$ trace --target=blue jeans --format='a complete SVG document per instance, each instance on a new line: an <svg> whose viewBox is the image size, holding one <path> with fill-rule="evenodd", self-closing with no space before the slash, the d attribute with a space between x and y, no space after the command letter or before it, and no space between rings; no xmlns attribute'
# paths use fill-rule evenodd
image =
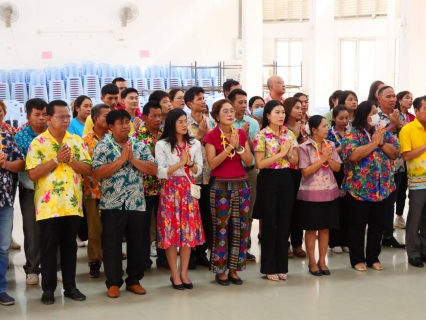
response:
<svg viewBox="0 0 426 320"><path fill-rule="evenodd" d="M6 292L7 284L6 273L9 261L9 249L12 235L13 215L13 206L5 206L0 208L0 293Z"/></svg>
<svg viewBox="0 0 426 320"><path fill-rule="evenodd" d="M399 189L401 180L401 173L396 173L395 172L394 177L396 188L389 196L388 200L389 198L388 204L386 209L384 227L383 234L383 238L386 239L393 237L393 232L394 224L393 224L395 213L395 202L396 202Z"/></svg>

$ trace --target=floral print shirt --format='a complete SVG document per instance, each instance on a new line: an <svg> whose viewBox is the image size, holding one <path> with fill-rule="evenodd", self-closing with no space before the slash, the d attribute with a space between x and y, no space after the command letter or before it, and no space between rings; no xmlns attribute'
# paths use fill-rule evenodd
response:
<svg viewBox="0 0 426 320"><path fill-rule="evenodd" d="M36 211L36 220L38 221L46 219L67 216L83 216L82 189L82 176L74 171L67 163L60 163L48 174L35 181L35 192L34 199ZM39 165L44 164L56 157L59 149L63 144L67 144L71 149L71 157L76 160L92 165L87 147L79 136L66 132L62 142L59 144L47 129L45 132L39 135L31 142L26 159L26 170L31 170Z"/></svg>
<svg viewBox="0 0 426 320"><path fill-rule="evenodd" d="M259 151L265 153L265 158L269 158L274 156L280 152L281 148L281 144L290 138L292 141L292 148L297 150L298 144L295 135L288 128L284 126L280 127L280 132L278 137L271 128L268 126L261 130L256 136L253 142L253 148L255 153ZM277 169L290 168L291 165L286 156L285 156L267 168L272 169Z"/></svg>
<svg viewBox="0 0 426 320"><path fill-rule="evenodd" d="M161 190L161 182L158 177L154 175L154 176L143 174L144 192L145 196L152 196L159 195ZM146 127L144 123L134 135L134 139L135 138L140 141L146 145L151 153L157 141L155 136L151 134L147 127ZM159 138L163 132L165 128L160 127L157 137Z"/></svg>
<svg viewBox="0 0 426 320"><path fill-rule="evenodd" d="M146 211L146 204L144 196L143 177L143 173L136 168L131 162L127 161L113 174L107 178L101 180L101 197L99 207L100 210L114 210L121 209L124 203L126 210L133 211ZM111 134L106 134L103 140L98 143L94 149L93 156L93 170L97 169L103 165L114 162L121 157L122 147L116 142ZM143 161L149 161L157 163L146 145L129 136L133 152L133 156Z"/></svg>
<svg viewBox="0 0 426 320"><path fill-rule="evenodd" d="M93 171L91 174L84 177L83 182L83 194L86 199L101 199L100 185L98 181L94 178ZM93 155L93 151L95 147L101 139L98 137L94 131L92 131L83 136L83 140L87 147L90 157L94 156Z"/></svg>
<svg viewBox="0 0 426 320"><path fill-rule="evenodd" d="M6 169L0 168L0 207L9 206L13 206L13 193L12 186L13 180L12 173ZM6 161L24 160L24 156L19 149L14 139L10 134L6 132L2 132L0 135L0 152L3 152L6 156Z"/></svg>
<svg viewBox="0 0 426 320"><path fill-rule="evenodd" d="M208 184L209 182L211 171L210 167L208 165L205 147L203 142L202 144L201 151L202 151L203 165L203 170L202 174L197 177L196 180L196 184ZM193 118L191 114L188 114L187 118L188 122L188 127L189 133L192 137L196 137L198 132L199 126L199 125ZM207 117L203 117L206 119L207 123L208 131L209 131L215 128L215 125L213 121L209 118Z"/></svg>
<svg viewBox="0 0 426 320"><path fill-rule="evenodd" d="M11 135L12 136L14 136L16 132L16 129L12 126L5 122L3 122L2 124L1 122L0 128L0 132L5 132Z"/></svg>
<svg viewBox="0 0 426 320"><path fill-rule="evenodd" d="M328 133L327 140L332 141L337 149L339 147L341 146L341 143L344 138L345 137L341 135L335 127L332 127L329 131ZM346 130L345 131L346 133Z"/></svg>
<svg viewBox="0 0 426 320"><path fill-rule="evenodd" d="M392 166L391 161L385 153L378 147L365 157L359 161L355 162L350 161L349 157L356 148L370 143L372 133L365 130L360 131L354 127L346 131L344 139L342 141L342 157L345 162L345 166L344 171L345 175L341 187L343 192L348 192L356 199L362 201L379 202L389 197L390 193L396 189L392 172ZM399 149L399 145L397 139L389 132L385 131L383 140Z"/></svg>

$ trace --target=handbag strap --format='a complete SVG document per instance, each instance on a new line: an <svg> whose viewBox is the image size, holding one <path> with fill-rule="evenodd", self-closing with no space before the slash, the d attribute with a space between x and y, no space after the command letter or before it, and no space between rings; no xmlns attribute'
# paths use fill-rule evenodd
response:
<svg viewBox="0 0 426 320"><path fill-rule="evenodd" d="M185 170L183 168L184 173L188 180L191 185L192 183L192 182L188 176Z"/></svg>

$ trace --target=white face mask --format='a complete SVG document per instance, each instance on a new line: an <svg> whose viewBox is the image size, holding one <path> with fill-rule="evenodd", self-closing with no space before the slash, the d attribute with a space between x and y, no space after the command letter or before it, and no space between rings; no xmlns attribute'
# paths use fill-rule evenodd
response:
<svg viewBox="0 0 426 320"><path fill-rule="evenodd" d="M370 115L371 121L367 122L372 126L373 126L373 127L378 125L380 121L380 118L378 114L373 114L375 115L371 116Z"/></svg>

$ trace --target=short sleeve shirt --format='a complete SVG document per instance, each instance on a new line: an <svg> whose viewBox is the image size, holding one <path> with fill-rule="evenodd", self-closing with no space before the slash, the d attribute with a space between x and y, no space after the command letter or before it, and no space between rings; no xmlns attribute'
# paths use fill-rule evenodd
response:
<svg viewBox="0 0 426 320"><path fill-rule="evenodd" d="M330 131L328 133L327 140L332 141L337 149L339 147L341 146L341 141L343 140L344 136L340 135L340 133L335 129L337 128L333 127L332 128L328 130Z"/></svg>
<svg viewBox="0 0 426 320"><path fill-rule="evenodd" d="M101 197L99 207L100 210L112 210L121 209L124 203L126 210L137 211L146 211L146 206L144 192L143 174L131 162L127 161L117 171L107 178L101 180ZM117 160L121 157L122 147L116 142L111 134L106 134L103 140L98 143L94 149L93 156L93 170L97 169L103 165L111 163ZM134 157L143 161L149 161L157 163L146 145L133 138L129 138L131 143Z"/></svg>
<svg viewBox="0 0 426 320"><path fill-rule="evenodd" d="M252 141L260 130L259 123L255 119L251 118L248 116L244 115L242 121L238 121L235 117L234 122L234 127L240 129L241 129L244 124L248 122L250 123L249 132L249 136ZM253 156L253 160L252 165L255 165L255 160Z"/></svg>
<svg viewBox="0 0 426 320"><path fill-rule="evenodd" d="M84 177L83 182L83 194L86 199L100 199L101 195L99 182L94 178L93 171L91 174ZM92 131L83 136L83 140L86 145L88 149L89 154L92 158L94 148L101 139L97 136L95 132Z"/></svg>
<svg viewBox="0 0 426 320"><path fill-rule="evenodd" d="M371 134L365 130L361 131L353 127L345 132L345 137L342 141L342 158L345 162L344 172L345 174L341 187L343 192L348 192L356 199L362 201L378 202L388 198L390 194L396 189L392 172L392 165L391 161L385 153L378 147L372 151L369 155L356 162L349 161L349 157L356 148L370 143L371 139ZM398 149L399 145L395 137L387 131L384 132L384 140Z"/></svg>
<svg viewBox="0 0 426 320"><path fill-rule="evenodd" d="M46 219L67 216L83 216L82 187L82 183L83 179L81 175L75 172L73 168L66 163L60 163L52 171L45 176L35 181L35 192L34 199L36 211L36 220L38 221ZM62 145L66 143L71 149L71 157L76 160L92 165L88 150L81 137L66 132L62 142L59 144L47 129L46 131L38 136L31 142L26 159L26 170L30 170L40 165L47 163L57 156L57 152Z"/></svg>
<svg viewBox="0 0 426 320"><path fill-rule="evenodd" d="M280 129L279 136L277 136L271 128L268 126L261 130L256 136L253 142L253 148L255 152L264 152L266 158L270 158L278 154L281 150L281 144L287 140L291 139L292 143L291 148L293 149L297 149L298 145L295 135L286 127L282 126ZM290 168L291 165L286 156L274 163L267 168L270 169L277 169Z"/></svg>
<svg viewBox="0 0 426 320"><path fill-rule="evenodd" d="M399 135L400 139L401 147L401 153L409 152L422 146L426 144L426 132L422 124L415 118L414 121L407 124L402 128ZM419 156L410 160L406 161L407 168L408 184L409 189L413 190L417 190L426 189L426 151Z"/></svg>
<svg viewBox="0 0 426 320"><path fill-rule="evenodd" d="M213 177L234 178L238 177L245 176L245 171L241 161L241 157L237 152L231 159L228 155L226 158L221 164L211 171L211 176ZM214 146L216 151L216 155L220 154L224 149L223 140L222 142L221 133L219 127L215 127L212 131L208 132L203 142L210 144ZM239 131L239 142L241 146L244 146L248 139L246 134L244 130L238 129L233 129ZM228 144L229 142L225 137L225 140Z"/></svg>
<svg viewBox="0 0 426 320"><path fill-rule="evenodd" d="M0 168L0 207L9 206L13 206L13 189L12 191L13 178L11 172L5 169ZM24 160L24 156L18 147L12 135L6 132L2 132L0 135L0 146L1 152L5 153L6 157L6 161Z"/></svg>
<svg viewBox="0 0 426 320"><path fill-rule="evenodd" d="M84 130L85 124L81 122L76 118L73 118L70 123L70 125L68 129L68 132L75 134L81 137L83 136L83 132Z"/></svg>

